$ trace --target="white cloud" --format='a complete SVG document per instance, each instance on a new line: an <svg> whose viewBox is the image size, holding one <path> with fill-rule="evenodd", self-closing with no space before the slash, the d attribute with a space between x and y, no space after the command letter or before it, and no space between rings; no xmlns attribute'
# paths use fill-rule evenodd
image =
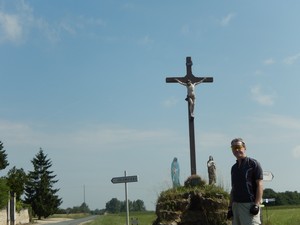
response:
<svg viewBox="0 0 300 225"><path fill-rule="evenodd" d="M229 138L225 133L211 132L206 132L201 134L199 140L200 140L199 143L204 149L209 149L215 147L220 147L222 148L225 144L225 147L228 143L228 140L230 140L230 136Z"/></svg>
<svg viewBox="0 0 300 225"><path fill-rule="evenodd" d="M142 130L131 128L117 126L111 125L113 126L92 125L84 127L78 127L76 130L63 132L54 132L54 133L44 130L40 130L39 127L32 124L19 123L7 121L0 121L0 131L1 141L7 145L15 149L19 149L33 148L37 149L44 146L50 147L53 149L63 149L67 151L80 151L84 148L92 152L101 149L104 151L108 151L112 149L116 151L124 149L129 149L133 146L142 146L146 143L156 143L160 145L163 145L173 138L175 134L169 130Z"/></svg>
<svg viewBox="0 0 300 225"><path fill-rule="evenodd" d="M134 10L136 7L136 5L132 3L127 3L129 2L125 3L120 7L124 10Z"/></svg>
<svg viewBox="0 0 300 225"><path fill-rule="evenodd" d="M275 61L271 58L265 60L264 59L263 64L267 65L271 65L275 63Z"/></svg>
<svg viewBox="0 0 300 225"><path fill-rule="evenodd" d="M178 103L178 99L173 98L169 98L171 99L168 99L163 102L163 106L167 108L173 107L174 106Z"/></svg>
<svg viewBox="0 0 300 225"><path fill-rule="evenodd" d="M295 147L294 147L292 151L293 156L296 158L300 158L300 145L299 145Z"/></svg>
<svg viewBox="0 0 300 225"><path fill-rule="evenodd" d="M190 29L189 25L185 25L181 27L181 33L184 35L188 35L190 33Z"/></svg>
<svg viewBox="0 0 300 225"><path fill-rule="evenodd" d="M263 74L264 73L260 70L256 70L254 73L254 74L259 76Z"/></svg>
<svg viewBox="0 0 300 225"><path fill-rule="evenodd" d="M292 56L290 56L283 60L284 63L288 65L291 65L295 63L300 57L300 53L299 53L297 54L296 54Z"/></svg>
<svg viewBox="0 0 300 225"><path fill-rule="evenodd" d="M20 19L17 15L11 14L7 14L3 12L0 12L0 41L3 42L7 41L10 42L15 42L15 43L19 42L22 38L23 31Z"/></svg>
<svg viewBox="0 0 300 225"><path fill-rule="evenodd" d="M145 36L138 41L139 44L142 45L147 45L153 43L153 40L147 35Z"/></svg>
<svg viewBox="0 0 300 225"><path fill-rule="evenodd" d="M281 115L273 114L268 114L264 116L260 116L260 117L256 119L259 121L280 127L282 129L293 129L300 130L300 120L298 119L285 116Z"/></svg>
<svg viewBox="0 0 300 225"><path fill-rule="evenodd" d="M34 10L26 3L22 0L16 0L13 9L8 14L5 10L5 8L0 8L0 42L4 43L5 42L19 43L25 41L28 35L29 35L35 31L40 35L45 37L51 42L56 42L61 39L61 35L65 33L73 35L76 34L91 34L88 32L82 32L83 29L98 27L103 27L107 24L101 19L82 16L75 18L68 18L62 19L58 24L52 24L48 21L41 17L34 15Z"/></svg>
<svg viewBox="0 0 300 225"><path fill-rule="evenodd" d="M229 14L222 18L221 22L219 23L223 26L225 26L229 25L229 24L235 16L235 14L233 13L229 13Z"/></svg>
<svg viewBox="0 0 300 225"><path fill-rule="evenodd" d="M24 41L29 30L34 27L35 19L33 16L33 11L31 7L23 0L15 0L15 1L8 2L13 4L13 8L7 7L11 9L8 13L4 5L0 10L0 40L2 43L5 42L19 43Z"/></svg>
<svg viewBox="0 0 300 225"><path fill-rule="evenodd" d="M262 105L270 106L274 104L274 95L272 94L267 94L263 93L261 87L258 85L257 85L253 87L252 86L251 91L252 99Z"/></svg>

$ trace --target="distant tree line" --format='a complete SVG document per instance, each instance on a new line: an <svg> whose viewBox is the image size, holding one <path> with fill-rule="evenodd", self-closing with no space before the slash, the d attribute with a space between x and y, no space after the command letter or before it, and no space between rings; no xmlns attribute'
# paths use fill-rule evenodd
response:
<svg viewBox="0 0 300 225"><path fill-rule="evenodd" d="M93 214L93 211L89 209L89 207L85 202L83 203L79 206L75 206L71 208L70 207L66 209L64 209L60 208L57 212L59 214L73 214L80 213Z"/></svg>
<svg viewBox="0 0 300 225"><path fill-rule="evenodd" d="M126 201L120 201L116 198L112 198L109 202L106 203L106 206L105 211L109 213L115 213L126 212ZM135 201L132 201L128 200L129 211L146 211L146 208L143 201L139 199Z"/></svg>
<svg viewBox="0 0 300 225"><path fill-rule="evenodd" d="M300 205L300 193L299 193L296 191L295 191L275 192L274 190L270 189L265 189L264 192L263 198L266 199L275 199L275 202L269 202L268 205L274 205L278 206L283 205Z"/></svg>

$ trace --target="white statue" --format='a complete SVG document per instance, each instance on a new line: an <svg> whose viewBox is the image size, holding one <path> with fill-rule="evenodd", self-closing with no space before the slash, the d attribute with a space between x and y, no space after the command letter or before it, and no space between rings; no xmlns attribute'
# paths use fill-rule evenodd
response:
<svg viewBox="0 0 300 225"><path fill-rule="evenodd" d="M195 86L200 83L204 81L205 79L205 78L198 82L192 83L191 80L187 80L187 82L186 83L179 80L180 79L175 79L178 83L187 87L187 99L186 99L189 103L190 109L189 107L191 117L194 117L194 113L195 97L196 99L195 92Z"/></svg>
<svg viewBox="0 0 300 225"><path fill-rule="evenodd" d="M216 166L212 156L209 156L209 159L207 163L208 171L209 180L209 184L215 184L216 182Z"/></svg>
<svg viewBox="0 0 300 225"><path fill-rule="evenodd" d="M174 157L174 158L171 165L171 175L173 186L173 188L180 186L179 176L180 172L179 165L178 161L176 157Z"/></svg>

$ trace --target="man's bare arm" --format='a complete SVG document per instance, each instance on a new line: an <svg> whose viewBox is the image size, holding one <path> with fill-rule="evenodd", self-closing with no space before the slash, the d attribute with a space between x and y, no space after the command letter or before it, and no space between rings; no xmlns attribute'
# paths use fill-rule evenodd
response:
<svg viewBox="0 0 300 225"><path fill-rule="evenodd" d="M256 181L257 187L256 195L255 204L258 205L261 203L263 195L263 181L264 180L260 179Z"/></svg>

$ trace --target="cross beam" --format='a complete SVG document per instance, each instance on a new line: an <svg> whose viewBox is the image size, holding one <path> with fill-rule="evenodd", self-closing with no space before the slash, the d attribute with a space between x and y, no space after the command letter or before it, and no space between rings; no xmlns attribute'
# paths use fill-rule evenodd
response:
<svg viewBox="0 0 300 225"><path fill-rule="evenodd" d="M178 83L177 79L185 83L189 80L191 80L192 83L204 82L205 83L209 82L213 82L213 77L195 77L192 72L192 67L193 63L192 62L191 57L186 57L186 68L187 74L183 77L167 77L166 79L166 83Z"/></svg>
<svg viewBox="0 0 300 225"><path fill-rule="evenodd" d="M186 57L186 68L187 74L183 77L167 77L166 80L167 83L178 83L183 84L187 86L188 92L188 96L187 96L186 100L188 101L188 107L189 129L189 133L190 151L191 171L191 175L197 174L196 173L196 159L195 142L194 121L194 115L191 111L194 107L190 108L192 103L194 106L195 96L193 96L193 99L188 99L192 97L190 96L189 95L189 91L191 91L191 89L189 89L188 83L191 82L192 84L192 90L194 93L194 85L196 85L200 83L204 83L213 82L213 77L195 77L192 72L192 67L193 63L192 62L191 57Z"/></svg>

